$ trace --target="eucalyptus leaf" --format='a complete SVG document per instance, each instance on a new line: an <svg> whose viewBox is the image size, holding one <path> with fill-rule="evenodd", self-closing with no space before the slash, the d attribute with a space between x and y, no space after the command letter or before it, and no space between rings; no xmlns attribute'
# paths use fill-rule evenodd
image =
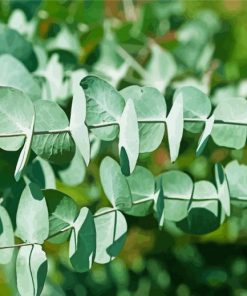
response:
<svg viewBox="0 0 247 296"><path fill-rule="evenodd" d="M155 187L155 183L154 178L151 172L145 168L140 166L136 166L135 170L133 172L127 179L131 193L132 198L132 202L137 204L133 204L130 210L125 210L124 212L129 215L138 216L145 216L151 213L153 205L153 201L152 198L154 195ZM147 198L151 198L151 200L143 202L141 201Z"/></svg>
<svg viewBox="0 0 247 296"><path fill-rule="evenodd" d="M93 133L101 139L106 141L115 139L118 134L119 129L117 123L120 119L125 105L125 102L123 98L112 86L102 79L95 76L87 76L82 80L80 84L83 88L85 93L87 105L86 120L87 127L88 126L105 124L109 124L115 121L116 125L99 128L92 129ZM97 114L97 116L94 115Z"/></svg>
<svg viewBox="0 0 247 296"><path fill-rule="evenodd" d="M165 128L164 124L166 117L166 104L165 100L163 96L159 91L154 88L150 87L141 87L133 85L125 88L120 91L120 93L124 98L126 102L130 99L132 99L134 103L138 121L147 121L147 123L139 123L140 147L140 153L150 152L155 150L160 144L164 136ZM152 121L161 121L161 123L152 123Z"/></svg>
<svg viewBox="0 0 247 296"><path fill-rule="evenodd" d="M12 55L19 60L31 71L35 70L37 66L37 59L34 51L33 50L31 43L29 42L21 35L16 31L7 27L6 25L2 24L0 24L0 55L4 54L8 54Z"/></svg>
<svg viewBox="0 0 247 296"><path fill-rule="evenodd" d="M16 266L17 284L18 290L21 296L37 296L41 295L45 281L47 273L47 262L46 255L42 249L40 245L30 245L28 246L24 246L20 248L17 257L16 262Z"/></svg>
<svg viewBox="0 0 247 296"><path fill-rule="evenodd" d="M73 230L70 238L69 253L70 260L73 267L77 272L84 272L89 270L92 266L94 260L96 249L96 232L93 215L91 213L88 208L83 207L80 211L79 215L73 224Z"/></svg>
<svg viewBox="0 0 247 296"><path fill-rule="evenodd" d="M42 244L47 237L49 232L48 211L45 199L40 189L37 185L33 183L26 184L26 186L21 195L16 216L17 231L16 232L17 236L21 238L24 242L33 243L37 243Z"/></svg>
<svg viewBox="0 0 247 296"><path fill-rule="evenodd" d="M234 160L227 164L225 168L225 172L229 186L230 194L231 197L242 200L247 200L247 185L246 187L247 181L247 166L242 164L239 164L237 160Z"/></svg>
<svg viewBox="0 0 247 296"><path fill-rule="evenodd" d="M31 150L31 147L33 135L34 126L35 116L33 116L32 124L30 130L27 131L25 143L18 159L17 166L16 164L15 177L16 181L19 181L23 174L23 172L28 162Z"/></svg>
<svg viewBox="0 0 247 296"><path fill-rule="evenodd" d="M10 151L17 150L23 145L25 137L24 135L32 128L32 124L34 113L34 108L30 98L21 91L10 87L0 87L0 134L23 134L23 136L7 137L0 137L0 148Z"/></svg>
<svg viewBox="0 0 247 296"><path fill-rule="evenodd" d="M161 177L162 187L164 198L164 211L165 219L176 222L181 220L187 216L188 211L188 207L192 196L193 188L193 183L190 177L186 174L182 172L178 171L170 171L162 174Z"/></svg>
<svg viewBox="0 0 247 296"><path fill-rule="evenodd" d="M205 127L203 132L199 140L198 146L196 150L196 155L199 156L201 155L208 141L209 137L211 134L214 124L214 114L212 114L209 118L205 120Z"/></svg>
<svg viewBox="0 0 247 296"><path fill-rule="evenodd" d="M4 54L0 56L0 63L1 67L0 76L0 86L7 86L15 88L27 94L31 99L33 101L39 100L41 97L41 91L40 87L37 82L21 62L12 56L8 54Z"/></svg>
<svg viewBox="0 0 247 296"><path fill-rule="evenodd" d="M216 189L214 185L207 181L199 181L194 184L194 188L192 200L190 205L188 209L188 214L186 218L176 224L183 230L188 233L197 234L203 234L211 232L218 228L223 221L221 219L219 202Z"/></svg>
<svg viewBox="0 0 247 296"><path fill-rule="evenodd" d="M211 103L209 98L203 92L196 88L191 86L184 86L176 91L174 97L178 97L181 96L183 100L183 109L184 107L183 114L184 118L192 119L194 118L203 120L207 121L206 120L209 115L211 111ZM185 123L185 124L184 128L189 131L192 132L197 133L202 131L203 123Z"/></svg>
<svg viewBox="0 0 247 296"><path fill-rule="evenodd" d="M242 123L246 123L247 111L247 101L242 98L228 98L218 104L215 110L214 109L215 121L220 120L224 122L222 123L215 123L212 133L212 137L214 141L217 145L232 148L238 149L243 148L246 142L247 132L247 125L242 125L223 123L226 121L236 123L240 122Z"/></svg>
<svg viewBox="0 0 247 296"><path fill-rule="evenodd" d="M227 216L230 216L230 194L226 177L223 166L221 164L217 163L215 166L215 176L216 184L218 195L218 197L225 212Z"/></svg>
<svg viewBox="0 0 247 296"><path fill-rule="evenodd" d="M82 183L85 177L86 173L86 167L83 158L77 148L76 152L73 158L69 164L65 166L59 167L57 172L59 177L64 184L68 186L77 186Z"/></svg>
<svg viewBox="0 0 247 296"><path fill-rule="evenodd" d="M147 84L152 86L158 89L159 91L164 92L171 80L175 75L177 71L177 69L175 61L172 55L167 51L163 50L160 46L156 44L152 44L151 49L151 57L146 67L146 72L147 70L148 75L144 80L144 84Z"/></svg>
<svg viewBox="0 0 247 296"><path fill-rule="evenodd" d="M14 244L14 236L13 227L8 213L4 207L0 205L0 248L2 247L9 246L13 246ZM7 264L11 261L13 253L13 248L9 248L7 249L0 249L0 264Z"/></svg>
<svg viewBox="0 0 247 296"><path fill-rule="evenodd" d="M166 120L169 147L170 151L170 157L172 162L173 162L177 159L179 151L181 139L182 139L184 123L183 116L183 99L180 95L174 98L174 99L172 108Z"/></svg>
<svg viewBox="0 0 247 296"><path fill-rule="evenodd" d="M124 244L126 237L127 228L127 224L125 218L122 213L116 210L114 211L110 208L103 208L95 213L96 239L96 251L95 262L102 264L108 263L116 257L120 252Z"/></svg>
<svg viewBox="0 0 247 296"><path fill-rule="evenodd" d="M53 243L62 243L67 240L72 230L68 230L64 232L61 232L62 230L70 226L73 227L73 224L77 217L79 212L77 205L72 198L61 192L57 190L50 189L46 190L42 190L45 197L47 204L49 215L49 237L52 237L48 240ZM58 234L59 232L62 233Z"/></svg>
<svg viewBox="0 0 247 296"><path fill-rule="evenodd" d="M75 152L75 145L73 140L69 132L69 122L67 117L63 110L54 102L49 101L45 100L40 100L35 102L36 119L35 123L34 132L48 132L33 136L32 148L35 153L41 157L51 162L60 164L64 163L68 163L73 157Z"/></svg>
<svg viewBox="0 0 247 296"><path fill-rule="evenodd" d="M139 152L139 133L138 126L137 117L133 101L130 98L126 103L123 113L119 122L120 127L119 140L119 150L121 169L123 174L127 176L131 174L135 167L138 158Z"/></svg>
<svg viewBox="0 0 247 296"><path fill-rule="evenodd" d="M89 135L88 130L84 122L85 122L86 114L86 101L85 97L84 92L80 86L78 85L78 86L73 88L73 92L74 91L72 104L70 122L70 130L73 138L81 154L85 161L86 165L88 165L90 160L90 146Z"/></svg>
<svg viewBox="0 0 247 296"><path fill-rule="evenodd" d="M100 168L100 176L102 185L105 193L112 205L117 208L121 210L126 210L131 209L132 203L132 199L131 194L128 183L125 177L122 175L120 167L116 161L109 157L105 157L101 163Z"/></svg>

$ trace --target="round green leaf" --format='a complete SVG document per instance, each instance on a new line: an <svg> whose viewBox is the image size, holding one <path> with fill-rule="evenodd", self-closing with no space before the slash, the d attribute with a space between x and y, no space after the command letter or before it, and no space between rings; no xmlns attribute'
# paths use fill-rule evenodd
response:
<svg viewBox="0 0 247 296"><path fill-rule="evenodd" d="M118 122L122 114L125 104L123 97L109 84L105 81L95 76L87 76L82 80L80 84L83 88L85 93L87 104L86 122L88 126L96 125L105 124L113 122ZM118 125L92 129L93 133L101 139L106 141L115 139L117 135L119 130ZM94 115L97 114L97 116Z"/></svg>
<svg viewBox="0 0 247 296"><path fill-rule="evenodd" d="M184 118L194 118L199 119L206 120L209 115L210 115L211 109L212 109L210 100L207 95L203 93L203 92L196 88L191 86L184 86L176 91L174 97L175 99L179 96L181 96L183 100L183 112ZM185 123L185 124L184 128L189 131L195 133L201 132L202 131L203 123Z"/></svg>
<svg viewBox="0 0 247 296"><path fill-rule="evenodd" d="M164 198L164 215L165 219L173 221L178 221L182 219L187 216L188 207L192 196L193 187L193 183L190 177L186 174L182 172L178 171L171 171L163 174L161 179Z"/></svg>
<svg viewBox="0 0 247 296"><path fill-rule="evenodd" d="M35 102L36 119L35 123L34 132L49 131L65 131L61 132L46 133L38 135L34 135L32 144L32 148L36 154L45 159L58 164L69 162L73 158L75 151L75 145L73 140L69 132L68 133L69 122L67 117L63 110L55 102L44 100L40 100Z"/></svg>
<svg viewBox="0 0 247 296"><path fill-rule="evenodd" d="M246 142L247 130L247 126L243 126L235 124L215 123L213 129L212 133L212 137L214 141L217 145L232 148L239 149L243 147ZM229 122L229 121L238 123L239 122L246 123L247 113L247 101L242 98L229 98L219 103L214 112L215 117L215 121L219 120Z"/></svg>
<svg viewBox="0 0 247 296"><path fill-rule="evenodd" d="M30 98L21 91L10 87L0 87L0 134L12 134L21 133L26 134L31 128L32 123L34 114L34 108ZM19 149L23 144L24 140L24 136L18 136L14 137L0 137L0 148L11 151Z"/></svg>
<svg viewBox="0 0 247 296"><path fill-rule="evenodd" d="M18 207L16 218L17 229L16 234L25 242L34 243L38 243L42 244L47 237L49 232L48 211L45 199L40 189L37 185L33 183L29 183L22 192Z"/></svg>
<svg viewBox="0 0 247 296"><path fill-rule="evenodd" d="M39 100L41 97L41 90L37 82L20 61L16 59L12 56L8 54L0 55L0 63L1 67L0 76L0 86L7 86L15 88L27 94L31 99L33 101Z"/></svg>
<svg viewBox="0 0 247 296"><path fill-rule="evenodd" d="M120 93L124 98L126 102L130 99L132 99L134 103L138 121L147 121L147 123L139 123L140 147L140 153L150 152L155 150L160 144L164 136L165 127L164 123L152 123L152 121L165 121L166 115L166 104L165 100L163 96L159 91L154 88L150 87L140 87L133 85L135 86L130 86L121 90Z"/></svg>
<svg viewBox="0 0 247 296"><path fill-rule="evenodd" d="M146 198L151 197L154 195L155 185L154 178L151 172L145 168L140 166L137 166L133 172L127 179L131 193L133 203L137 202L137 204L133 204L130 210L123 211L127 214L135 216L145 216L151 213L153 204L152 200L142 203L138 204L140 201Z"/></svg>

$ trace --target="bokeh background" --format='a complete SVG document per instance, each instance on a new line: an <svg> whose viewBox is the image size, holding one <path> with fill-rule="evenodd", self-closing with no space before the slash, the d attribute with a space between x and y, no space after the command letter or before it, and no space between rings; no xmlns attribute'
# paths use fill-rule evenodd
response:
<svg viewBox="0 0 247 296"><path fill-rule="evenodd" d="M79 69L84 77L88 73L94 73L107 80L119 89L132 84L151 84L161 89L170 105L175 88L184 85L195 85L209 95L214 105L226 97L247 96L247 1L233 0L199 1L154 1L112 0L60 1L0 0L0 20L23 35L37 47L36 52L40 54L39 60L44 62L44 69L52 56L56 61L55 66L60 67L60 76L56 77L57 89L52 89L53 98L69 113L71 95L64 87L71 72ZM158 229L156 219L151 215L144 218L127 217L129 231L125 246L119 257L109 264L103 266L95 264L90 272L82 274L73 273L67 262L67 245L45 245L49 261L48 279L42 295L49 296L115 295L119 296L174 295L180 296L195 295L226 295L247 296L247 211L242 207L240 211L236 208L233 215L216 231L207 235L195 236L183 233L174 226L167 223L162 230ZM141 155L139 163L147 167L156 175L170 169L177 168L190 174L193 180L213 180L213 165L218 161L224 165L234 159L247 165L247 149L235 151L218 147L210 140L202 157L194 157L199 136L185 132L183 139L179 157L175 164L170 164L168 147L165 139L154 153ZM99 181L99 164L105 155L116 157L116 143L100 143L94 140L95 156L89 167L79 174L79 184L73 185L74 173L57 174L57 183L58 189L70 195L82 206L88 206L93 210L108 204ZM17 295L12 265L0 268L0 295ZM2 164L0 168L0 176L5 176L0 183L2 189L9 182L8 173L13 175L9 165L16 162L17 154L0 151ZM162 63L154 52L157 45L168 53L167 60ZM142 76L143 69L149 74L145 81Z"/></svg>

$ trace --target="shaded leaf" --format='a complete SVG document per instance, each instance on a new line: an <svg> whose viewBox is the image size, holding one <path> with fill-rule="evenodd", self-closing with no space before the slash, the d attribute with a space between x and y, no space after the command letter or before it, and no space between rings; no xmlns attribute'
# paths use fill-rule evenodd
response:
<svg viewBox="0 0 247 296"><path fill-rule="evenodd" d="M76 272L83 272L88 271L91 267L94 260L96 249L96 231L93 217L91 213L88 209L84 207L80 211L79 215L73 224L74 227L70 238L69 253L71 263Z"/></svg>
<svg viewBox="0 0 247 296"><path fill-rule="evenodd" d="M20 248L17 257L16 262L16 266L17 284L18 290L21 296L37 296L41 295L45 281L47 273L47 261L46 256L40 245L31 245L25 246Z"/></svg>

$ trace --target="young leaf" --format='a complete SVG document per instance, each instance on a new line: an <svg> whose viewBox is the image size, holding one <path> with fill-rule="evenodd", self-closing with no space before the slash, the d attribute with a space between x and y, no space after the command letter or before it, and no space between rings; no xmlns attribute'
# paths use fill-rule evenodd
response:
<svg viewBox="0 0 247 296"><path fill-rule="evenodd" d="M84 92L80 86L78 85L79 86L73 88L73 98L71 111L70 124L70 130L73 138L87 166L89 164L90 158L90 144L88 130L84 122L85 122L86 114L86 101Z"/></svg>
<svg viewBox="0 0 247 296"><path fill-rule="evenodd" d="M93 133L101 139L106 141L115 139L118 133L119 129L117 123L121 117L125 104L123 97L109 84L105 81L95 76L87 76L81 81L80 85L82 86L85 93L87 103L86 122L88 126L95 125L105 124L115 122L116 125L107 127L97 128L92 129ZM94 115L97 114L97 116Z"/></svg>
<svg viewBox="0 0 247 296"><path fill-rule="evenodd" d="M77 205L72 198L61 192L57 190L49 189L51 190L42 190L45 197L47 204L49 215L49 237L52 237L48 240L53 243L62 243L67 240L71 232L69 229L62 233L62 230L71 226L71 230L75 220L79 213ZM61 234L57 233L61 232Z"/></svg>
<svg viewBox="0 0 247 296"><path fill-rule="evenodd" d="M120 126L119 141L119 150L121 169L123 174L127 176L131 174L135 167L138 158L139 152L139 133L138 126L137 117L133 101L130 98L127 102L120 120L119 122Z"/></svg>
<svg viewBox="0 0 247 296"><path fill-rule="evenodd" d="M60 164L67 163L73 158L75 151L75 145L73 140L68 130L69 128L69 122L67 117L64 111L60 108L57 103L46 100L39 100L34 103L36 114L35 126L34 128L35 132L44 131L48 131L53 133L46 134L34 135L32 143L32 148L36 154L43 158L52 162ZM52 132L54 130L59 132Z"/></svg>
<svg viewBox="0 0 247 296"><path fill-rule="evenodd" d="M172 108L166 120L167 129L170 154L171 161L174 162L178 156L180 144L182 138L183 132L183 126L184 122L183 117L183 98L180 94L174 98L174 99Z"/></svg>
<svg viewBox="0 0 247 296"><path fill-rule="evenodd" d="M175 96L174 94L175 97L182 96L183 100L183 114L184 118L194 118L199 119L206 120L210 113L212 108L211 106L211 102L207 95L203 93L203 92L196 88L191 86L184 86L176 91ZM193 133L197 133L202 131L203 123L185 123L185 124L184 128L189 131Z"/></svg>
<svg viewBox="0 0 247 296"><path fill-rule="evenodd" d="M14 245L14 236L13 227L9 216L8 213L4 207L0 206L0 247L10 246ZM0 249L0 264L5 264L9 263L12 257L13 252L13 248L8 248L10 249Z"/></svg>
<svg viewBox="0 0 247 296"><path fill-rule="evenodd" d="M206 119L205 123L205 127L203 133L200 138L199 141L198 146L196 150L196 155L199 156L201 155L208 141L210 135L212 131L214 124L214 114L213 114L207 119Z"/></svg>
<svg viewBox="0 0 247 296"><path fill-rule="evenodd" d="M228 185L225 174L224 169L222 165L217 163L215 166L215 178L217 187L218 197L225 212L227 216L230 216L230 195Z"/></svg>
<svg viewBox="0 0 247 296"><path fill-rule="evenodd" d="M37 185L33 183L26 184L26 186L21 195L19 203L16 217L17 231L17 236L21 238L25 242L42 244L47 237L49 232L48 211L45 199L40 189Z"/></svg>
<svg viewBox="0 0 247 296"><path fill-rule="evenodd" d="M111 212L111 208L103 208L98 211L95 214L96 237L96 251L95 262L102 264L107 263L114 259L120 252L124 244L126 238L127 228L127 224L125 218L122 213L116 210Z"/></svg>
<svg viewBox="0 0 247 296"><path fill-rule="evenodd" d="M0 76L0 85L5 86L12 87L21 91L27 94L31 99L33 101L39 100L41 97L41 90L37 82L20 61L16 59L11 55L7 54L0 55L0 63L1 67Z"/></svg>
<svg viewBox="0 0 247 296"><path fill-rule="evenodd" d="M27 130L31 129L34 113L34 108L32 103L29 97L19 90L9 87L0 87L0 134L10 134L21 133L25 134ZM13 137L0 137L0 148L10 151L17 150L22 146L25 138L23 134L23 136Z"/></svg>
<svg viewBox="0 0 247 296"><path fill-rule="evenodd" d="M41 245L30 245L28 246L24 246L20 248L17 256L16 263L16 268L17 284L18 290L21 296L37 296L41 295L45 281L47 273L47 262L46 255L42 249Z"/></svg>
<svg viewBox="0 0 247 296"><path fill-rule="evenodd" d="M147 121L147 123L139 123L140 147L140 153L150 152L155 150L160 144L164 136L165 127L164 123L166 118L166 104L165 100L163 96L159 91L154 88L150 87L140 87L135 85L124 88L119 92L124 98L126 102L130 99L132 99L134 103L138 121ZM161 123L152 123L152 121L161 121Z"/></svg>
<svg viewBox="0 0 247 296"><path fill-rule="evenodd" d="M101 163L100 168L100 176L102 185L105 193L108 198L113 206L121 210L126 209L130 209L132 205L132 200L130 190L126 178L122 175L120 167L116 161L109 157L105 157Z"/></svg>
<svg viewBox="0 0 247 296"><path fill-rule="evenodd" d="M91 213L88 209L84 207L80 211L79 215L73 224L74 227L70 238L69 251L69 255L71 263L76 272L84 272L88 271L91 267L94 260L96 249L96 232L93 215Z"/></svg>
<svg viewBox="0 0 247 296"><path fill-rule="evenodd" d="M215 123L212 132L212 137L214 141L217 145L232 148L238 149L243 148L246 142L247 132L247 126L243 126L235 124L225 124L224 121L229 121L236 122L247 123L247 101L242 98L227 98L217 106L215 110L214 109L215 120L220 120L224 123Z"/></svg>
<svg viewBox="0 0 247 296"><path fill-rule="evenodd" d="M153 200L147 201L142 203L142 200L145 200L147 198L152 198L154 194L155 186L154 178L151 172L145 168L140 166L136 166L135 170L133 172L127 179L131 193L132 199L134 204L132 206L130 210L125 210L124 212L129 215L138 216L145 216L151 213L152 208L153 204Z"/></svg>
<svg viewBox="0 0 247 296"><path fill-rule="evenodd" d="M19 181L22 176L24 170L26 165L27 165L30 154L34 127L35 115L33 115L32 125L31 126L30 130L27 131L26 136L26 140L23 148L20 155L16 166L15 175L15 180L18 181Z"/></svg>

